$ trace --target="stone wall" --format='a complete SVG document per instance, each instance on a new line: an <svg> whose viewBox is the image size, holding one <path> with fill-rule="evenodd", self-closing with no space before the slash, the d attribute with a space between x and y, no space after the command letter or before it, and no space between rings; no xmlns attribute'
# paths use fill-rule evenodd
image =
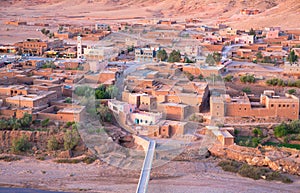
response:
<svg viewBox="0 0 300 193"><path fill-rule="evenodd" d="M300 175L300 151L292 149L287 148L283 148L269 147L265 146L260 148L252 148L233 145L225 147L219 144L214 144L209 150L212 155L219 157L247 163L250 165L261 166L266 166L276 171L280 171L287 172L294 175Z"/></svg>

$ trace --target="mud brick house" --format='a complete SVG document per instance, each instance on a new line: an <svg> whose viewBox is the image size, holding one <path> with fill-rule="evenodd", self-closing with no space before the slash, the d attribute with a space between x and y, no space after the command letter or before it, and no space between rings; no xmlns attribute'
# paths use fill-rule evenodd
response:
<svg viewBox="0 0 300 193"><path fill-rule="evenodd" d="M244 35L241 35L235 38L235 43L248 44L253 44L255 40L254 37L254 35L242 34Z"/></svg>
<svg viewBox="0 0 300 193"><path fill-rule="evenodd" d="M10 97L20 95L26 95L28 94L28 90L29 90L26 86L16 85L10 85L8 86L0 86L0 95L5 97L9 96Z"/></svg>
<svg viewBox="0 0 300 193"><path fill-rule="evenodd" d="M234 143L234 138L229 131L234 131L234 128L221 128L213 126L206 126L206 134L210 135L214 137L224 146L233 145Z"/></svg>
<svg viewBox="0 0 300 193"><path fill-rule="evenodd" d="M31 38L21 42L19 42L14 45L16 47L23 53L40 56L44 54L45 51L61 47L63 47L63 41L61 40L55 40L52 42L43 41L39 39L35 39Z"/></svg>
<svg viewBox="0 0 300 193"><path fill-rule="evenodd" d="M244 94L244 96L236 97L230 97L227 93L220 96L212 96L210 100L210 109L212 117L276 117L284 119L295 120L299 119L299 98L293 95L287 94L284 96L277 96L274 91L264 91L264 93L258 98Z"/></svg>
<svg viewBox="0 0 300 193"><path fill-rule="evenodd" d="M57 95L56 91L39 91L39 92L35 94L19 95L14 96L6 98L5 101L5 105L8 106L19 107L38 108L45 106L47 106L49 102L57 99Z"/></svg>
<svg viewBox="0 0 300 193"><path fill-rule="evenodd" d="M31 90L35 90L35 92L42 91L55 91L57 95L57 98L61 98L62 96L62 85L51 84L47 84L43 83L43 84L34 85L30 86Z"/></svg>
<svg viewBox="0 0 300 193"><path fill-rule="evenodd" d="M49 119L53 121L66 122L80 122L84 121L85 115L85 107L83 106L73 105L67 106L63 106L53 105L55 106L51 106L37 113L37 119L43 120L45 119Z"/></svg>

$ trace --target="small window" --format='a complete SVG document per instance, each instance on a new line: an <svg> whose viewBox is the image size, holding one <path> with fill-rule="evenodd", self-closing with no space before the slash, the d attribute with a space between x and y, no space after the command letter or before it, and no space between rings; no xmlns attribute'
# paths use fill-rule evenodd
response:
<svg viewBox="0 0 300 193"><path fill-rule="evenodd" d="M295 108L295 104L293 104L292 107Z"/></svg>
<svg viewBox="0 0 300 193"><path fill-rule="evenodd" d="M141 118L140 120L141 124L143 121Z"/></svg>
<svg viewBox="0 0 300 193"><path fill-rule="evenodd" d="M278 107L281 107L281 104L279 104Z"/></svg>
<svg viewBox="0 0 300 193"><path fill-rule="evenodd" d="M219 108L219 106L216 107Z"/></svg>
<svg viewBox="0 0 300 193"><path fill-rule="evenodd" d="M287 108L289 108L289 104L287 104Z"/></svg>
<svg viewBox="0 0 300 193"><path fill-rule="evenodd" d="M145 121L146 125L148 122L146 119Z"/></svg>
<svg viewBox="0 0 300 193"><path fill-rule="evenodd" d="M271 104L271 107L274 107L274 104Z"/></svg>
<svg viewBox="0 0 300 193"><path fill-rule="evenodd" d="M247 109L248 108L244 108L245 112Z"/></svg>
<svg viewBox="0 0 300 193"><path fill-rule="evenodd" d="M285 104L283 104L284 109L285 108Z"/></svg>

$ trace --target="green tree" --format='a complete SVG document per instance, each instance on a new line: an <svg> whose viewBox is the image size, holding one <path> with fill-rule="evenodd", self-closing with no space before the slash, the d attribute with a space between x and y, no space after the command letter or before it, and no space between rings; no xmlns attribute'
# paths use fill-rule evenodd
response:
<svg viewBox="0 0 300 193"><path fill-rule="evenodd" d="M108 107L102 104L100 104L99 108L97 110L100 117L100 121L103 122L111 122L112 120L112 116L111 112Z"/></svg>
<svg viewBox="0 0 300 193"><path fill-rule="evenodd" d="M255 128L252 132L255 136L256 137L263 137L263 131L259 128Z"/></svg>
<svg viewBox="0 0 300 193"><path fill-rule="evenodd" d="M157 54L157 58L161 61L166 61L168 59L168 55L166 51L167 50L162 49L158 51Z"/></svg>
<svg viewBox="0 0 300 193"><path fill-rule="evenodd" d="M7 129L8 128L8 124L6 120L2 119L0 119L0 129L3 130Z"/></svg>
<svg viewBox="0 0 300 193"><path fill-rule="evenodd" d="M288 60L291 64L296 62L298 59L298 57L295 53L293 49L289 54L288 56Z"/></svg>
<svg viewBox="0 0 300 193"><path fill-rule="evenodd" d="M256 56L258 59L262 59L263 57L262 52L260 50L256 55Z"/></svg>
<svg viewBox="0 0 300 193"><path fill-rule="evenodd" d="M240 77L240 81L243 83L254 83L255 82L255 78L254 75L245 75Z"/></svg>
<svg viewBox="0 0 300 193"><path fill-rule="evenodd" d="M290 89L289 91L288 89L288 94L296 94L296 90L294 89Z"/></svg>
<svg viewBox="0 0 300 193"><path fill-rule="evenodd" d="M174 50L170 53L168 60L168 62L172 62L172 63L176 62L180 62L181 58L181 54L179 50L178 51Z"/></svg>
<svg viewBox="0 0 300 193"><path fill-rule="evenodd" d="M25 113L22 118L18 120L22 128L23 127L29 127L31 125L32 121L32 115L27 113Z"/></svg>
<svg viewBox="0 0 300 193"><path fill-rule="evenodd" d="M14 154L15 153L25 152L30 149L31 146L29 142L27 137L24 135L20 136L22 137L13 140L12 143L11 150Z"/></svg>
<svg viewBox="0 0 300 193"><path fill-rule="evenodd" d="M184 58L184 62L187 63L193 63L195 62L191 60L187 57L189 56L185 56Z"/></svg>
<svg viewBox="0 0 300 193"><path fill-rule="evenodd" d="M283 123L275 127L274 131L274 135L277 137L282 137L287 135L288 134L287 129L288 127L286 123Z"/></svg>
<svg viewBox="0 0 300 193"><path fill-rule="evenodd" d="M95 93L96 99L106 99L110 98L109 94L105 91L100 90L96 90Z"/></svg>
<svg viewBox="0 0 300 193"><path fill-rule="evenodd" d="M254 29L252 27L249 32L249 35L256 35L256 33Z"/></svg>
<svg viewBox="0 0 300 193"><path fill-rule="evenodd" d="M47 127L50 121L50 119L48 118L44 120L41 122L42 127Z"/></svg>
<svg viewBox="0 0 300 193"><path fill-rule="evenodd" d="M231 75L226 75L228 76L224 77L224 81L227 82L231 82L233 80L233 76Z"/></svg>
<svg viewBox="0 0 300 193"><path fill-rule="evenodd" d="M54 151L59 149L59 145L58 141L55 136L53 136L48 140L47 145L47 149L50 151Z"/></svg>
<svg viewBox="0 0 300 193"><path fill-rule="evenodd" d="M15 118L10 118L8 122L11 129L16 130L22 127L21 126L21 125L19 121Z"/></svg>
<svg viewBox="0 0 300 193"><path fill-rule="evenodd" d="M59 26L59 27L58 31L61 32L63 31L64 27L63 26Z"/></svg>
<svg viewBox="0 0 300 193"><path fill-rule="evenodd" d="M65 100L65 103L72 103L72 99L69 97L68 96Z"/></svg>
<svg viewBox="0 0 300 193"><path fill-rule="evenodd" d="M210 66L212 66L216 64L216 62L212 54L208 54L207 58L206 56L206 61L205 62Z"/></svg>
<svg viewBox="0 0 300 193"><path fill-rule="evenodd" d="M248 87L246 87L242 89L243 92L248 94L252 92L250 88Z"/></svg>
<svg viewBox="0 0 300 193"><path fill-rule="evenodd" d="M64 135L64 149L66 150L70 150L74 149L79 142L80 138L79 134L77 130L76 126L74 127L75 124L73 124L71 130L67 130Z"/></svg>
<svg viewBox="0 0 300 193"><path fill-rule="evenodd" d="M216 63L219 63L221 60L221 54L217 52L214 52L213 55L213 57Z"/></svg>
<svg viewBox="0 0 300 193"><path fill-rule="evenodd" d="M106 90L106 91L108 94L109 98L113 99L113 98L117 97L118 93L118 88L116 86L112 85L110 85Z"/></svg>

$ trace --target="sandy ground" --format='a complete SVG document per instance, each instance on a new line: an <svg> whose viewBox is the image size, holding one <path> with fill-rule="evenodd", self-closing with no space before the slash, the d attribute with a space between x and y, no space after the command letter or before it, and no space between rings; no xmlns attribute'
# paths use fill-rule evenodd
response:
<svg viewBox="0 0 300 193"><path fill-rule="evenodd" d="M235 28L243 28L250 29L251 27L256 28L279 26L285 29L292 29L299 28L298 21L300 20L300 16L297 11L300 9L300 4L299 0L275 1L278 5L270 7L269 1L262 1L258 0L248 1L217 1L203 0L199 1L193 0L186 0L176 1L168 0L156 1L152 0L142 1L91 1L92 3L87 3L90 1L73 0L66 0L62 1L41 1L42 3L28 3L28 1L18 1L14 4L10 4L5 1L0 1L0 44L9 44L24 40L25 38L32 37L45 39L45 36L35 30L44 28L35 26L29 27L22 26L16 27L3 24L7 21L12 20L25 21L29 23L45 23L50 24L49 28L52 32L58 29L58 24L71 24L77 26L93 26L96 22L101 23L116 23L122 21L142 20L149 19L157 20L173 18L179 23L183 22L185 18L200 18L202 24L206 24L210 25L219 22L224 22ZM245 7L258 9L263 12L253 16L244 16L238 12Z"/></svg>
<svg viewBox="0 0 300 193"><path fill-rule="evenodd" d="M22 160L13 162L0 162L0 186L11 187L35 188L47 190L51 190L73 192L128 192L135 192L140 173L113 167L99 161L89 165L83 163L75 164L59 164L55 163L50 160L42 161L36 160L33 158L24 157ZM218 161L213 158L209 158L198 162L170 162L161 167L153 169L148 192L180 193L187 192L243 192L297 192L300 188L300 178L293 175L294 184L285 184L278 182L270 182L262 180L255 181L251 179L241 177L235 174L222 171L219 167L215 167Z"/></svg>

